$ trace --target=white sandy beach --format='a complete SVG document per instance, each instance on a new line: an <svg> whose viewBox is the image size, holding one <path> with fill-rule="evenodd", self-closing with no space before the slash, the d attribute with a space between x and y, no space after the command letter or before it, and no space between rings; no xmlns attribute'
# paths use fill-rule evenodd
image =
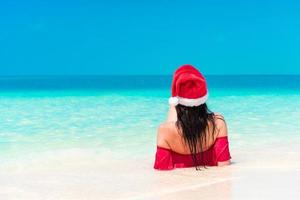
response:
<svg viewBox="0 0 300 200"><path fill-rule="evenodd" d="M224 200L235 199L297 199L300 194L299 188L300 182L300 150L286 153L258 152L244 153L233 152L233 162L231 166L219 168L215 167L197 171L193 168L175 170L162 172L153 170L152 166L153 158L146 159L138 158L133 162L128 162L115 154L111 154L109 159L92 150L72 149L48 153L32 154L25 158L14 160L1 164L0 181L0 199L97 199L126 200L141 199L145 200L164 199L220 199Z"/></svg>

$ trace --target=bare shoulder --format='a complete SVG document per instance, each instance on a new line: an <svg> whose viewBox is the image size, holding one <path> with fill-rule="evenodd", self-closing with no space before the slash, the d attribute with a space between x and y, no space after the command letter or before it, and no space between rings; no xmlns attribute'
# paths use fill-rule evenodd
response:
<svg viewBox="0 0 300 200"><path fill-rule="evenodd" d="M225 119L223 115L219 113L214 113L215 122L217 130L217 137L221 137L228 136L228 132L226 123Z"/></svg>
<svg viewBox="0 0 300 200"><path fill-rule="evenodd" d="M159 125L157 131L157 146L163 147L165 148L169 148L170 150L170 141L174 132L175 126L175 122L166 122Z"/></svg>

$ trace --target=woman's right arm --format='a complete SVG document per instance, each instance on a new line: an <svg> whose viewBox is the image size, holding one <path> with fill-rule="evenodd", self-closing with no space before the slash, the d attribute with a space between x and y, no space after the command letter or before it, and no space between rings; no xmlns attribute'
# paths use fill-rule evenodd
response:
<svg viewBox="0 0 300 200"><path fill-rule="evenodd" d="M229 161L219 162L218 163L218 167L226 166L231 164L231 160L227 160Z"/></svg>
<svg viewBox="0 0 300 200"><path fill-rule="evenodd" d="M219 114L217 114L216 117L216 122L217 128L218 134L217 132L217 137L227 137L228 140L228 131L227 127L226 122L223 116ZM216 164L219 166L226 166L231 164L229 148L228 146L224 149L225 151L221 153L224 154L225 154L228 159L228 160L221 161Z"/></svg>

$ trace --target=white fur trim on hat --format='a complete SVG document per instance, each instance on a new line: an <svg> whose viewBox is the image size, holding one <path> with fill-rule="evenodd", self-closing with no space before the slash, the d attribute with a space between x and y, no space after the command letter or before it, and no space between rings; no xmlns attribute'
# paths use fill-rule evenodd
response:
<svg viewBox="0 0 300 200"><path fill-rule="evenodd" d="M193 99L184 98L180 97L170 97L169 99L169 103L170 105L174 105L175 106L179 104L190 107L194 106L198 106L203 104L207 101L208 97L208 93L204 96L199 98Z"/></svg>
<svg viewBox="0 0 300 200"><path fill-rule="evenodd" d="M169 104L172 105L176 106L179 102L179 98L177 97L170 97L169 100Z"/></svg>

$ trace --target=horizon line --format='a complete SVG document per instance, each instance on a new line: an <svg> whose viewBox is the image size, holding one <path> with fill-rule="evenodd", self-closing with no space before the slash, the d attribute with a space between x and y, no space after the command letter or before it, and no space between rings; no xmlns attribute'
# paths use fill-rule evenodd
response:
<svg viewBox="0 0 300 200"><path fill-rule="evenodd" d="M173 74L31 74L22 74L18 75L0 75L0 78L19 77L81 77L79 76L84 77L109 76L173 76ZM202 74L205 76L300 76L300 72L299 74Z"/></svg>

